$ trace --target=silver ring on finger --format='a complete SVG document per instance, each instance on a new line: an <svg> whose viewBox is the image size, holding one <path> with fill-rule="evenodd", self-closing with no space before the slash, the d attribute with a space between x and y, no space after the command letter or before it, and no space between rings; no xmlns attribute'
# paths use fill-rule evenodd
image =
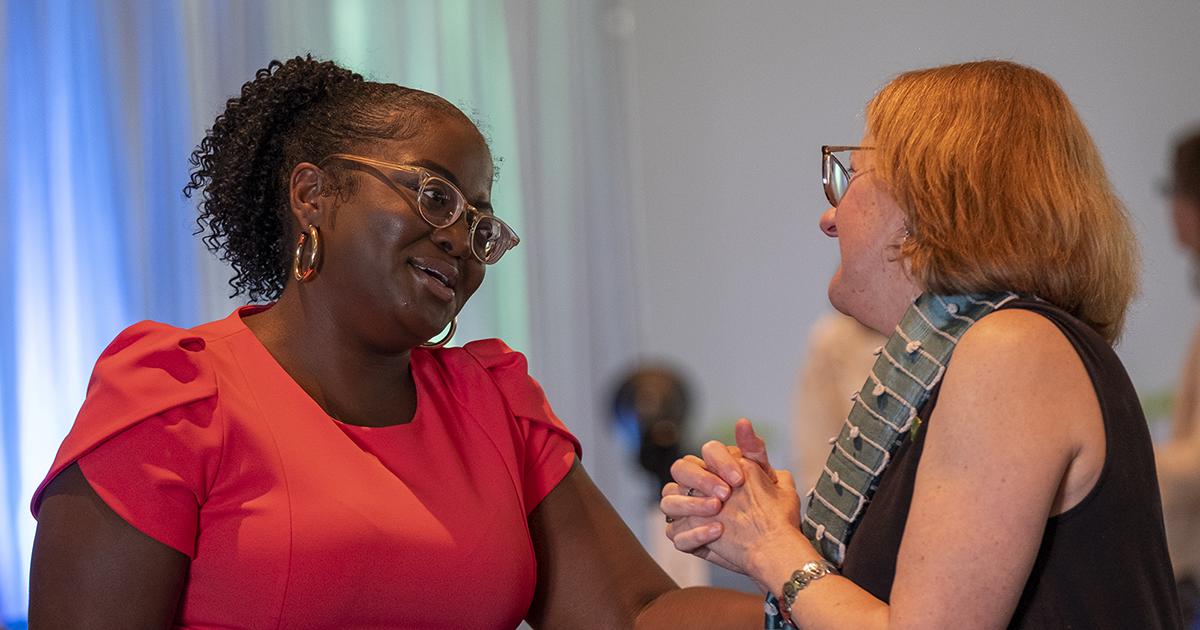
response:
<svg viewBox="0 0 1200 630"><path fill-rule="evenodd" d="M692 487L689 487L686 493L686 496L691 497L695 496L695 493L694 495L696 489Z"/></svg>
<svg viewBox="0 0 1200 630"><path fill-rule="evenodd" d="M668 515L666 515L665 519L668 524L672 523L675 519Z"/></svg>

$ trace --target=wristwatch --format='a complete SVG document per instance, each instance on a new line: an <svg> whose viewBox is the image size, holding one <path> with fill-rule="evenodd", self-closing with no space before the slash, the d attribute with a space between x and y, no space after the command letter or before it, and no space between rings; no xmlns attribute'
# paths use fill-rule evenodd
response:
<svg viewBox="0 0 1200 630"><path fill-rule="evenodd" d="M793 628L797 627L792 620L791 609L799 591L803 590L808 587L811 582L830 574L838 575L837 568L826 560L808 562L793 573L789 581L784 584L782 591L784 597L780 607L780 611L785 621Z"/></svg>

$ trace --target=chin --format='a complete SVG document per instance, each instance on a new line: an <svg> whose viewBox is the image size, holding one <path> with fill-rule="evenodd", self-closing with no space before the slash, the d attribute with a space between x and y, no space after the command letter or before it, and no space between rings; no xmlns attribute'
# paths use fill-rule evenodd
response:
<svg viewBox="0 0 1200 630"><path fill-rule="evenodd" d="M872 322L871 311L866 305L859 303L857 309L849 300L845 300L835 287L835 283L831 282L828 292L828 298L833 308L842 314L852 318L861 324L886 336L890 336L891 331L886 332L882 331Z"/></svg>
<svg viewBox="0 0 1200 630"><path fill-rule="evenodd" d="M853 317L853 315L849 312L840 295L839 287L840 283L840 269L835 273L828 286L827 291L827 298L830 304L838 311L843 314Z"/></svg>

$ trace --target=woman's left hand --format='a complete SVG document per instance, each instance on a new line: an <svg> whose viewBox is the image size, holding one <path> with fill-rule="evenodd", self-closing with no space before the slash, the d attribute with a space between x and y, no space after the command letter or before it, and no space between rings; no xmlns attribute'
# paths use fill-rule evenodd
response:
<svg viewBox="0 0 1200 630"><path fill-rule="evenodd" d="M672 468L672 474L676 481L663 486L660 508L667 518L666 534L678 550L692 554L730 570L737 570L711 554L706 545L722 535L722 525L713 519L722 509L722 499L730 497L734 484L742 484L741 459L736 448L713 441L704 445L705 460L689 455L676 461ZM719 466L707 462L715 455L723 463ZM718 471L723 470L724 476Z"/></svg>

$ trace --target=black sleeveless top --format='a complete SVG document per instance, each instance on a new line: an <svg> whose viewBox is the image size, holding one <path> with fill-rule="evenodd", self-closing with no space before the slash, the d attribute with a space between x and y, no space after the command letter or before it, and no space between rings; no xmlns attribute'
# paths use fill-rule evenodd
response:
<svg viewBox="0 0 1200 630"><path fill-rule="evenodd" d="M1105 426L1106 452L1104 466L1094 488L1079 504L1059 515L1049 518L1037 558L1008 628L1012 629L1052 629L1175 630L1182 627L1174 579L1166 547L1160 499L1151 440L1135 389L1114 351L1095 331L1051 304L1031 298L1021 298L1002 307L1032 310L1056 324L1079 354L1095 388ZM896 452L848 546L841 573L882 601L889 602L898 551L912 498L914 484L927 430L920 430L915 440L906 440ZM918 415L927 424L939 393L936 388Z"/></svg>

